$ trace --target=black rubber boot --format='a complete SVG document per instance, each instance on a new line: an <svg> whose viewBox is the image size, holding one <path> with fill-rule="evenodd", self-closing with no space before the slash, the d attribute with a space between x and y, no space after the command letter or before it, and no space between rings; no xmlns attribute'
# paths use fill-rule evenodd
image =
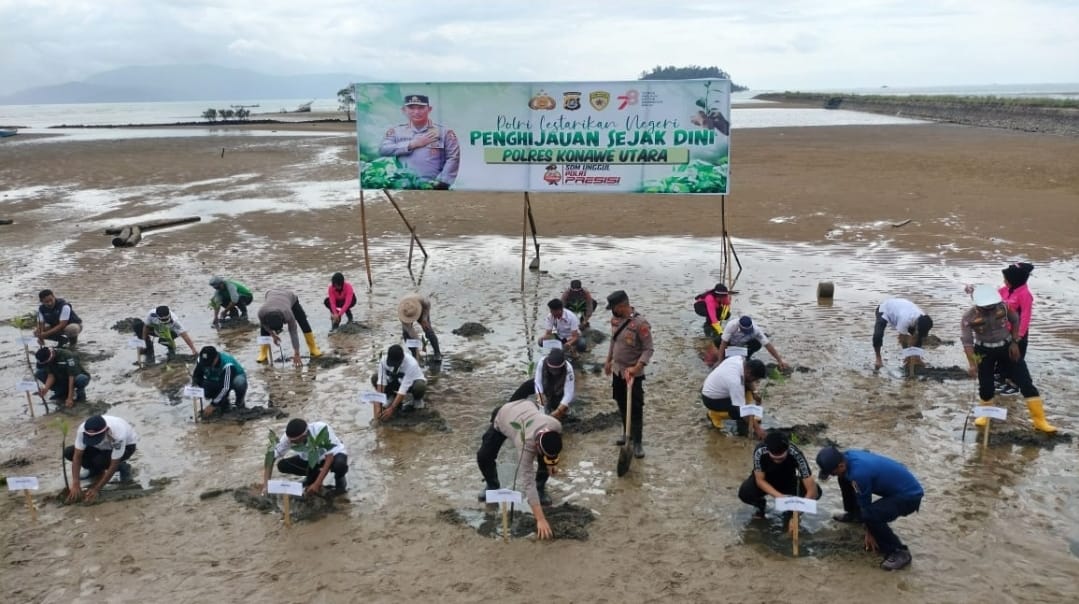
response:
<svg viewBox="0 0 1079 604"><path fill-rule="evenodd" d="M551 497L545 493L545 485L537 485L537 489L541 506L545 507L549 507L553 505L553 501Z"/></svg>
<svg viewBox="0 0 1079 604"><path fill-rule="evenodd" d="M480 503L486 502L486 490L496 490L500 488L500 483L493 483L488 482L485 489L479 492L477 499Z"/></svg>
<svg viewBox="0 0 1079 604"><path fill-rule="evenodd" d="M335 475L335 485L334 490L335 494L344 494L347 490L347 480L344 474L339 475Z"/></svg>
<svg viewBox="0 0 1079 604"><path fill-rule="evenodd" d="M441 362L442 360L438 339L433 329L425 331L425 334L432 348L433 354L430 361L437 362Z"/></svg>

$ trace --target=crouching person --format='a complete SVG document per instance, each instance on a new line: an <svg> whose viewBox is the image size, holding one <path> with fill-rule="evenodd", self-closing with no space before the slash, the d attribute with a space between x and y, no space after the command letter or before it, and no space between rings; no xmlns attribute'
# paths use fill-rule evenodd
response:
<svg viewBox="0 0 1079 604"><path fill-rule="evenodd" d="M86 401L85 389L91 378L82 366L77 355L67 350L52 348L41 348L34 354L37 361L37 368L35 372L35 378L44 384L38 391L42 397L51 390L53 394L49 399L55 401L64 400L67 408L72 407L75 402L82 402Z"/></svg>
<svg viewBox="0 0 1079 604"><path fill-rule="evenodd" d="M394 412L402 406L406 394L410 394L413 398L401 411L405 413L425 407L424 397L426 393L427 382L417 360L411 355L406 355L402 347L396 344L389 347L386 354L380 360L377 373L371 377L372 384L378 392L386 393L387 401L386 406L375 404L375 416L384 422L392 419Z"/></svg>
<svg viewBox="0 0 1079 604"><path fill-rule="evenodd" d="M135 453L138 436L130 424L122 418L110 415L96 415L89 418L78 427L74 444L66 447L64 451L64 457L71 462L71 485L67 499L68 503L76 502L81 498L87 503L93 503L101 489L119 471L122 482L129 482L132 478L132 469L127 460ZM85 477L97 480L83 494L80 481L83 476L83 469L87 470Z"/></svg>
<svg viewBox="0 0 1079 604"><path fill-rule="evenodd" d="M813 478L809 463L800 449L789 442L788 438L781 432L769 431L762 442L757 445L753 453L753 469L751 474L741 485L738 496L741 501L756 508L755 518L765 518L767 495L777 498L788 496L797 496L813 499L820 499L821 491Z"/></svg>
<svg viewBox="0 0 1079 604"><path fill-rule="evenodd" d="M344 494L347 490L346 475L348 471L348 461L346 449L330 427L324 422L316 421L309 424L304 419L294 418L287 424L285 432L274 449L274 458L265 465L262 492L266 493L268 481L272 475L274 461L281 473L304 476L305 495L321 492L325 478L332 471L334 475L334 494ZM317 463L310 464L309 459L313 454ZM283 458L291 450L296 454L289 457ZM314 447L309 444L309 440L313 441Z"/></svg>
<svg viewBox="0 0 1079 604"><path fill-rule="evenodd" d="M209 404L203 410L204 417L211 417L216 411L225 412L229 407L229 392L235 392L235 406L240 409L245 408L245 399L247 388L247 382L244 369L234 357L211 346L206 346L201 349L192 377L192 384L202 387Z"/></svg>
<svg viewBox="0 0 1079 604"><path fill-rule="evenodd" d="M506 438L513 439L520 449L516 474L522 477L524 494L536 520L537 534L540 539L551 538L552 532L541 507L553 504L545 492L545 486L550 474L554 474L562 448L561 423L553 417L544 414L544 410L529 398L504 404L492 413L490 426L483 436L481 446L477 452L477 462L486 484L486 490L500 489L500 483L497 470L497 456ZM478 496L480 501L486 501L485 491ZM531 468L534 462L537 466L534 475ZM521 426L520 430L514 426Z"/></svg>

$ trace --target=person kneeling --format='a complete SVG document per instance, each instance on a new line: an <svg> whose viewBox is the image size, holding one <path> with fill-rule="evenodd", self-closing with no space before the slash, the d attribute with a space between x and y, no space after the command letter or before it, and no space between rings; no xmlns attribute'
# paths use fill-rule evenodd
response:
<svg viewBox="0 0 1079 604"><path fill-rule="evenodd" d="M214 346L206 346L201 349L198 361L192 375L192 384L202 387L209 404L203 410L204 417L210 417L217 411L223 413L229 409L229 391L235 391L235 406L239 409L245 408L245 397L247 389L247 382L244 369L233 356L227 353L219 351Z"/></svg>
<svg viewBox="0 0 1079 604"><path fill-rule="evenodd" d="M790 443L786 435L777 431L769 431L763 442L757 445L753 453L753 471L740 487L738 496L741 501L756 508L755 518L765 518L766 494L776 498L787 496L803 496L810 499L820 499L821 491L813 478L809 463L799 448Z"/></svg>
<svg viewBox="0 0 1079 604"><path fill-rule="evenodd" d="M264 495L267 490L267 484L272 474L274 461L281 473L304 476L305 495L319 493L326 477L331 470L334 475L334 494L344 494L347 489L346 475L348 471L347 450L326 422L315 421L308 424L304 419L294 418L288 423L284 434L274 448L274 457L265 465L262 491ZM282 458L291 450L297 454L287 458ZM314 448L307 443L314 438Z"/></svg>
<svg viewBox="0 0 1079 604"><path fill-rule="evenodd" d="M575 397L575 375L572 365L565 361L565 354L562 349L553 349L541 362L537 364L534 377L522 383L509 399L510 402L527 398L534 395L547 414L560 421L564 420Z"/></svg>
<svg viewBox="0 0 1079 604"><path fill-rule="evenodd" d="M406 394L410 394L413 398L401 411L408 412L426 407L424 399L426 392L427 382L417 360L411 355L405 355L402 346L394 344L390 346L380 361L377 373L371 377L372 384L378 392L386 393L387 405L375 404L375 417L383 421L391 420L395 410L401 407Z"/></svg>
<svg viewBox="0 0 1079 604"><path fill-rule="evenodd" d="M135 453L138 436L129 423L121 418L109 415L96 415L89 418L78 427L74 444L66 447L62 455L71 462L71 485L67 499L68 503L76 502L81 498L87 503L92 503L102 488L116 472L120 473L121 482L131 482L133 470L127 460ZM99 477L83 496L81 488L82 470L87 469L85 477L91 479Z"/></svg>

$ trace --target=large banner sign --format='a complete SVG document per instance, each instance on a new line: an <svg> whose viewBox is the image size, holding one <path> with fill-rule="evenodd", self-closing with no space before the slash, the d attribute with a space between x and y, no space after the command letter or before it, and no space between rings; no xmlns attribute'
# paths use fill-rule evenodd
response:
<svg viewBox="0 0 1079 604"><path fill-rule="evenodd" d="M726 194L728 190L730 84L728 80L703 80L572 83L479 83L355 84L355 93L361 188L370 189L447 189L467 191L598 192L678 194Z"/></svg>

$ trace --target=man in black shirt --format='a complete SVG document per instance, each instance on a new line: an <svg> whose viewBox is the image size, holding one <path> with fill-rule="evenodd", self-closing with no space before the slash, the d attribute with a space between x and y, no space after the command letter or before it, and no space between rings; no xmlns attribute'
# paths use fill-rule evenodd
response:
<svg viewBox="0 0 1079 604"><path fill-rule="evenodd" d="M765 516L766 501L765 496L781 497L795 495L807 498L819 499L821 495L820 489L813 478L809 463L798 447L789 443L787 436L775 430L768 432L763 442L757 445L753 453L753 472L741 485L738 495L741 501L757 508L756 517L761 518Z"/></svg>

